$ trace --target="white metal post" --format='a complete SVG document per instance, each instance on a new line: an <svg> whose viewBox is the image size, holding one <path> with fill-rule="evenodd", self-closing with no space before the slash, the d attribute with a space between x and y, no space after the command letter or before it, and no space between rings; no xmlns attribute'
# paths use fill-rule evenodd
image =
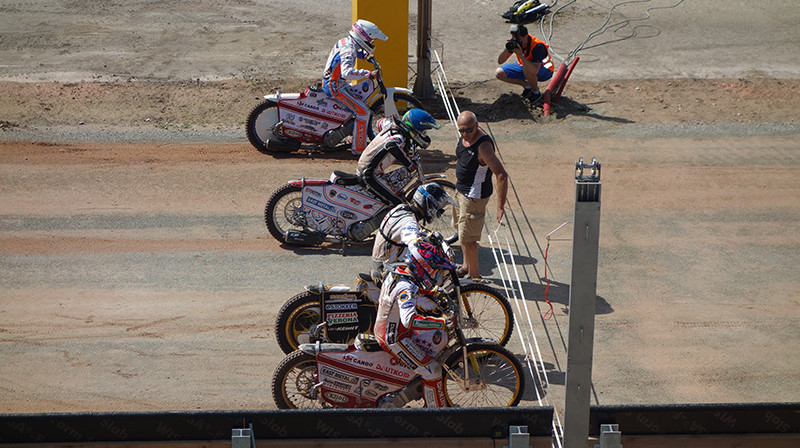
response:
<svg viewBox="0 0 800 448"><path fill-rule="evenodd" d="M593 159L591 164L584 164L582 157L576 164L575 185L576 189L571 283L569 305L569 318L564 426L564 448L586 448L588 439L591 383L598 260L601 185L600 178L600 163Z"/></svg>

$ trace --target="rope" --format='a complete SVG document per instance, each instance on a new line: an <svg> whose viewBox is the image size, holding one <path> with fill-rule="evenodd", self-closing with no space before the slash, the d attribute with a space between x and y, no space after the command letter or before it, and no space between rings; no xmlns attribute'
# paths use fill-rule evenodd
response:
<svg viewBox="0 0 800 448"><path fill-rule="evenodd" d="M543 315L544 320L549 320L553 315L553 306L548 297L548 294L550 286L550 282L548 277L547 268L547 261L549 250L550 244L549 239L545 250L545 254L544 261L545 259L544 270L544 274L546 285L544 292L544 297L546 302L549 306L549 310Z"/></svg>
<svg viewBox="0 0 800 448"><path fill-rule="evenodd" d="M487 232L492 253L499 270L504 291L507 297L512 297L517 312L512 313L522 347L525 354L525 361L531 376L536 379L543 389L549 388L550 384L540 346L534 330L531 315L528 309L523 287L511 246L507 231L502 232L510 262L506 260L499 242L498 232L503 225L499 224L493 232ZM445 88L446 76L439 75L437 79L439 89L450 119L455 126L454 111L458 110L452 90ZM506 223L510 225L513 218L522 240L523 245L530 256L530 249L522 234L522 227L511 204L507 204ZM533 236L541 254L542 250L532 226L528 218L513 182L509 181L510 185L528 228ZM562 447L563 428L557 409L552 423L554 436L554 446ZM548 402L547 396L540 393L539 386L534 386L536 397L540 406L544 404L555 406ZM544 330L547 334L556 364L560 370L557 355L544 320L542 320ZM518 251L521 243L514 238L513 230L508 227ZM495 139L495 147L501 161L504 160ZM511 275L512 269L518 288L514 287ZM521 319L524 314L527 328L522 324ZM541 285L541 280L534 264L537 279ZM487 122L487 127L493 140L494 136ZM438 61L442 74L444 74L443 65ZM453 105L451 108L448 90L452 98ZM544 255L546 265L548 258ZM538 360L539 368L535 367ZM531 280L529 274L526 279Z"/></svg>

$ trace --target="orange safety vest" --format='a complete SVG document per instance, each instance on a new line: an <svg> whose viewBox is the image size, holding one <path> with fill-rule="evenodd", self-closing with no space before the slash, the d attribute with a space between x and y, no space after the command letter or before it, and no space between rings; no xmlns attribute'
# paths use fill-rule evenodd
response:
<svg viewBox="0 0 800 448"><path fill-rule="evenodd" d="M536 45L541 43L546 47L547 51L547 56L541 60L542 65L546 68L552 73L554 70L554 66L552 62L551 57L549 53L549 46L543 41L529 34L528 35L531 39L531 44L527 52L524 52L524 56L529 60L533 49ZM522 60L519 56L515 54L517 57L519 65L524 65Z"/></svg>

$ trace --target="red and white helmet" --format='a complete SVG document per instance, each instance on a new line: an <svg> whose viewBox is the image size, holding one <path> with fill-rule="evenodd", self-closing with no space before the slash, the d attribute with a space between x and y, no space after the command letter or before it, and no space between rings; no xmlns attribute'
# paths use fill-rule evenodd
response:
<svg viewBox="0 0 800 448"><path fill-rule="evenodd" d="M450 270L455 269L455 266L442 249L426 241L418 241L415 243L409 244L405 262L406 261L408 272L418 286L423 289L431 290L442 283L444 272Z"/></svg>
<svg viewBox="0 0 800 448"><path fill-rule="evenodd" d="M369 53L373 53L375 49L373 43L375 39L379 39L385 41L389 38L373 23L367 20L359 19L353 24L349 34L352 39L360 48Z"/></svg>

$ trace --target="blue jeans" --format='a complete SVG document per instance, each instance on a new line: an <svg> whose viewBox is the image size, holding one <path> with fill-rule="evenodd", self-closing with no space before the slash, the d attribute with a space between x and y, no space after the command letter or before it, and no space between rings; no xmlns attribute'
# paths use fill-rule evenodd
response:
<svg viewBox="0 0 800 448"><path fill-rule="evenodd" d="M509 78L515 79L526 80L523 71L523 67L516 62L512 62L501 65L500 67L505 73ZM543 66L541 66L537 74L538 81L547 81L552 77L553 73Z"/></svg>

